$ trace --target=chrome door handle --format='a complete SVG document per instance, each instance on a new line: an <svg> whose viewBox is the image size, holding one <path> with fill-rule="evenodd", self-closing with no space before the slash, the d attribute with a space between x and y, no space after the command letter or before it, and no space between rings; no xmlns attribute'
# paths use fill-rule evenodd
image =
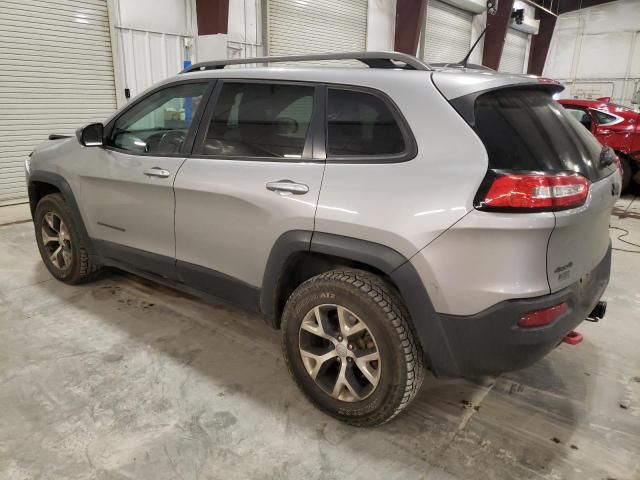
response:
<svg viewBox="0 0 640 480"><path fill-rule="evenodd" d="M309 188L306 184L296 183L290 180L279 180L281 181L269 182L266 184L266 188L271 191L282 194L291 194L300 195L308 193Z"/></svg>
<svg viewBox="0 0 640 480"><path fill-rule="evenodd" d="M152 177L168 178L169 177L171 173L167 170L163 169L159 167L154 167L143 171L144 175Z"/></svg>

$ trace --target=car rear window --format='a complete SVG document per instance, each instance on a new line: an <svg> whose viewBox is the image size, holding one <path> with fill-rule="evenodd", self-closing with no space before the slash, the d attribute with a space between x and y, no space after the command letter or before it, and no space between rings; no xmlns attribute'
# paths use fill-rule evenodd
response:
<svg viewBox="0 0 640 480"><path fill-rule="evenodd" d="M327 115L327 154L329 158L338 157L387 155L402 154L406 149L405 141L401 129L392 112L382 99L370 93L345 89L330 88L328 92Z"/></svg>
<svg viewBox="0 0 640 480"><path fill-rule="evenodd" d="M595 137L545 91L533 89L501 89L483 94L475 100L475 128L488 152L490 169L549 171L575 171L594 181L606 176L612 171L600 161L602 147Z"/></svg>

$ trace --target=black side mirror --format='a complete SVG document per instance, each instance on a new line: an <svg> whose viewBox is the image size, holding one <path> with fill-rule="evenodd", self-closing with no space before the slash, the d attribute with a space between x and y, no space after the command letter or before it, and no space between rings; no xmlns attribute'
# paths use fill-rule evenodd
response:
<svg viewBox="0 0 640 480"><path fill-rule="evenodd" d="M79 142L83 145L87 147L92 147L103 146L104 142L103 138L104 132L104 127L102 123L92 123L80 128L75 132Z"/></svg>

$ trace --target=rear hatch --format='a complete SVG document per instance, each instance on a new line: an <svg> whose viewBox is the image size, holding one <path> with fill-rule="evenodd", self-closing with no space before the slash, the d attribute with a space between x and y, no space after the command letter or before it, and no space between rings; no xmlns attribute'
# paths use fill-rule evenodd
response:
<svg viewBox="0 0 640 480"><path fill-rule="evenodd" d="M557 173L561 172L576 173L589 180L584 203L567 209L554 208L555 226L550 236L547 251L547 276L552 293L578 281L591 271L605 256L609 247L609 228L610 214L620 192L620 179L612 152L601 145L586 128L552 99L550 92L544 89L523 86L494 90L478 96L475 102L475 129L487 149L490 169L501 170Z"/></svg>
<svg viewBox="0 0 640 480"><path fill-rule="evenodd" d="M476 132L484 144L488 153L489 169L476 198L476 208L533 215L537 212L554 212L555 226L550 233L547 250L547 275L551 293L557 291L582 279L606 256L609 246L609 220L612 209L619 195L621 180L613 152L600 144L594 136L552 99L552 94L563 89L558 84L533 77L471 72L457 74L438 72L433 75L433 81L443 94ZM515 191L519 196L508 192L513 185L529 187L529 192L559 194L559 198L547 199L550 203L539 202L534 195L526 200L526 192ZM492 208L486 201L488 193L499 201L510 196L512 203L503 203L508 209ZM492 186L498 186L497 177L505 181L503 186L490 191Z"/></svg>

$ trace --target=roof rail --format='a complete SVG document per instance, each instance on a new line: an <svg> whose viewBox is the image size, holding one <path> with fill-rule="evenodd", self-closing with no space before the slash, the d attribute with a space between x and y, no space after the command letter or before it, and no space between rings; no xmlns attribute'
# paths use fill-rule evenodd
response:
<svg viewBox="0 0 640 480"><path fill-rule="evenodd" d="M370 52L334 53L305 55L285 56L259 57L253 58L210 61L197 63L186 68L181 73L209 70L222 69L230 65L285 62L320 61L333 60L357 60L372 68L391 68L413 70L431 70L429 65L411 55L395 52Z"/></svg>

